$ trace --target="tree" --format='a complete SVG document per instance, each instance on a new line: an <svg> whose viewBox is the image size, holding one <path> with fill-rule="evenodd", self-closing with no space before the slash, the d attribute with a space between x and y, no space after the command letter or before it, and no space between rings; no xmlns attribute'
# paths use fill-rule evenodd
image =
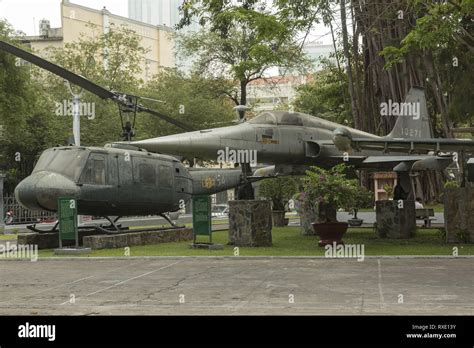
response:
<svg viewBox="0 0 474 348"><path fill-rule="evenodd" d="M254 0L245 0L237 4L230 1L222 1L202 0L200 1L186 1L182 7L183 19L177 27L181 28L189 24L192 18L198 18L203 28L197 33L182 33L177 35L176 39L178 48L183 56L196 56L194 68L197 72L204 75L218 75L227 76L239 82L240 92L240 100L235 100L236 104L247 105L247 85L252 81L262 78L269 69L276 66L281 68L304 69L309 62L302 52L302 45L298 41L299 22L293 22L262 2Z"/></svg>
<svg viewBox="0 0 474 348"><path fill-rule="evenodd" d="M293 103L296 111L302 112L313 115L335 122L353 127L353 120L351 110L351 105L341 92L341 88L347 88L347 82L346 75L342 76L343 83L341 87L341 75L338 69L332 64L325 64L325 69L314 74L313 79L305 84L298 87L296 97Z"/></svg>
<svg viewBox="0 0 474 348"><path fill-rule="evenodd" d="M387 46L379 53L387 59L386 69L394 69L405 61L409 55L416 55L422 57L428 82L438 110L441 115L441 126L445 136L452 136L451 127L454 122L469 126L474 123L474 92L472 88L472 76L468 72L474 72L474 30L472 25L474 9L474 1L468 0L461 1L433 2L416 0L410 2L410 9L417 14L416 23L402 40L395 45Z"/></svg>
<svg viewBox="0 0 474 348"><path fill-rule="evenodd" d="M0 141L0 168L7 173L7 177L5 190L7 194L12 194L15 186L22 179L31 173L38 155L45 149L60 143L64 143L67 137L67 131L63 124L56 118L50 116L54 105L49 97L43 93L43 87L41 83L31 77L31 73L35 68L17 59L12 55L0 51L0 93L0 125L2 125L2 137ZM8 23L0 20L0 38L14 44L19 44L18 35Z"/></svg>
<svg viewBox="0 0 474 348"><path fill-rule="evenodd" d="M355 206L357 197L362 194L357 179L347 179L345 172L347 168L344 164L339 164L328 170L317 167L312 167L306 172L306 176L302 178L303 183L304 193L303 204L318 210L318 222L337 222L336 214L338 208L342 208L349 210Z"/></svg>
<svg viewBox="0 0 474 348"><path fill-rule="evenodd" d="M70 43L66 43L63 48L50 48L49 57L57 64L63 67L83 76L97 84L109 89L135 95L140 95L140 88L144 81L139 77L142 71L142 59L147 50L141 46L139 36L132 30L124 26L117 26L111 25L109 32L105 33L98 31L92 37L81 34L78 40ZM121 140L121 133L119 111L116 104L98 97L85 91L81 97L81 102L95 104L95 117L81 117L81 145L90 146L101 146L108 142ZM44 79L48 94L53 96L54 103L61 103L72 100L70 92L64 85L64 81L55 75L42 71L41 75ZM72 117L58 116L62 121L72 128ZM80 92L80 88L73 86L74 93ZM96 26L90 24L91 29L96 30Z"/></svg>
<svg viewBox="0 0 474 348"><path fill-rule="evenodd" d="M231 82L221 78L207 78L194 74L187 76L182 72L175 69L163 69L150 81L146 85L143 90L145 96L162 101L162 103L149 103L150 107L168 115L173 118L181 120L197 129L211 128L229 124L235 118L232 109L232 105L225 92L232 88ZM146 127L141 127L142 131L138 133L138 138L154 137L165 135L178 131L176 127L152 117L146 115L141 122Z"/></svg>
<svg viewBox="0 0 474 348"><path fill-rule="evenodd" d="M279 211L283 212L286 211L286 206L291 198L298 192L299 184L299 178L293 177L279 177L275 178L267 179L259 183L258 190L260 196L272 200L272 211Z"/></svg>

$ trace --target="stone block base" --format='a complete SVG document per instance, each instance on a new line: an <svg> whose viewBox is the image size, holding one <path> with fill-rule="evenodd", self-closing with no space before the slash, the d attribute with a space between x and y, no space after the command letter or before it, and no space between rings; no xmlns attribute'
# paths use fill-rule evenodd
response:
<svg viewBox="0 0 474 348"><path fill-rule="evenodd" d="M409 201L407 200L403 201L403 207L399 208L399 201L384 200L386 201L376 201L376 212L377 234L382 238L402 239L414 236L416 229L416 222L415 205L414 201Z"/></svg>
<svg viewBox="0 0 474 348"><path fill-rule="evenodd" d="M38 249L52 249L59 248L59 237L58 232L48 233L39 233L35 232L33 233L22 233L18 234L17 241L18 245L38 245ZM96 230L79 230L79 245L82 247L85 236L95 235L98 233ZM63 246L75 246L75 241L63 241Z"/></svg>
<svg viewBox="0 0 474 348"><path fill-rule="evenodd" d="M272 246L272 214L270 201L260 200L239 200L237 201L229 201L229 240L230 244L238 246L244 246L261 247Z"/></svg>
<svg viewBox="0 0 474 348"><path fill-rule="evenodd" d="M317 215L313 209L300 209L299 213L300 219L300 230L302 235L307 235L316 236L316 233L313 228L312 225L316 220L317 219Z"/></svg>
<svg viewBox="0 0 474 348"><path fill-rule="evenodd" d="M170 242L187 241L193 240L193 236L192 229L186 228L179 229L173 229L156 231L138 232L125 233L112 235L101 235L89 236L84 238L84 247L88 247L94 250L101 249L120 248L143 245L157 244Z"/></svg>
<svg viewBox="0 0 474 348"><path fill-rule="evenodd" d="M446 242L461 243L474 242L474 188L470 187L465 188L455 188L445 189L443 196L444 202L444 217L446 233Z"/></svg>
<svg viewBox="0 0 474 348"><path fill-rule="evenodd" d="M116 248L131 246L142 245L156 244L168 242L184 241L188 241L193 239L192 229L183 228L181 229L175 229L155 231L125 233L112 235L99 234L95 229L91 230L79 230L79 246L93 249ZM20 245L38 245L38 249L52 249L59 248L59 238L58 233L19 233L17 243ZM63 247L74 246L75 241L63 241Z"/></svg>

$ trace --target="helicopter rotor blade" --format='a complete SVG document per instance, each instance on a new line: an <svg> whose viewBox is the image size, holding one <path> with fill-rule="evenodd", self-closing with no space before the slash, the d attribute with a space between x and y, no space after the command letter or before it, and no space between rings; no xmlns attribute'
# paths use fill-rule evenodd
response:
<svg viewBox="0 0 474 348"><path fill-rule="evenodd" d="M81 76L59 66L33 54L10 44L0 40L0 49L1 49L22 59L40 67L69 81L87 90L103 99L112 99L115 97L115 93L107 90Z"/></svg>
<svg viewBox="0 0 474 348"><path fill-rule="evenodd" d="M192 127L182 122L156 111L139 105L137 108L138 113L139 112L145 112L158 117L167 122L176 126L177 127L182 129L186 131L190 131L194 130Z"/></svg>
<svg viewBox="0 0 474 348"><path fill-rule="evenodd" d="M8 43L4 41L0 40L0 49L42 68L75 84L94 94L103 99L110 99L131 110L135 107L128 97L136 97L129 95L110 91L94 83L87 79L64 68L48 61L36 55ZM138 112L145 112L158 117L165 121L174 125L186 131L194 130L191 126L158 112L145 107L141 105L137 105L136 108Z"/></svg>

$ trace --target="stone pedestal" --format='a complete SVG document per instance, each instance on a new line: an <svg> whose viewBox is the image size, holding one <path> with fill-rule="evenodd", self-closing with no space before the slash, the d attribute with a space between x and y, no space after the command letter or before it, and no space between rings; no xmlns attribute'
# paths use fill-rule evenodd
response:
<svg viewBox="0 0 474 348"><path fill-rule="evenodd" d="M305 209L301 207L298 212L300 217L300 230L302 235L316 235L316 234L311 224L316 221L317 217L315 210L311 209Z"/></svg>
<svg viewBox="0 0 474 348"><path fill-rule="evenodd" d="M376 212L377 234L382 238L389 238L396 239L409 238L415 235L416 225L415 202L411 200L403 200L403 207L399 207L399 202L394 200L385 200L383 201L376 201Z"/></svg>
<svg viewBox="0 0 474 348"><path fill-rule="evenodd" d="M444 206L444 216L446 235L446 241L455 243L464 242L474 242L474 188L470 187L464 188L455 188L445 189L443 194Z"/></svg>
<svg viewBox="0 0 474 348"><path fill-rule="evenodd" d="M271 205L270 201L260 200L239 200L235 201L229 201L229 243L236 246L242 246L263 247L272 246L272 218Z"/></svg>
<svg viewBox="0 0 474 348"><path fill-rule="evenodd" d="M185 241L189 241L193 239L193 233L191 228L178 228L175 229L152 231L132 232L115 234L113 235L95 235L84 237L83 242L84 247L90 248L93 250L103 249L120 248L145 245L150 245L173 242Z"/></svg>

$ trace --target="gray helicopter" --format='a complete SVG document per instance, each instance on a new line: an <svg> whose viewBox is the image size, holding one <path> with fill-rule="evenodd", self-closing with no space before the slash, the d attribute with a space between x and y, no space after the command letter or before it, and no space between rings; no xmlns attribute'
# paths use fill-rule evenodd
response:
<svg viewBox="0 0 474 348"><path fill-rule="evenodd" d="M42 153L31 175L22 181L15 189L15 197L26 208L35 210L58 211L57 202L59 197L71 197L78 201L78 214L100 216L107 218L116 229L115 222L122 216L157 214L167 218L164 213L177 211L194 195L207 195L246 185L263 178L250 175L244 175L240 169L222 169L186 168L179 159L163 154L152 153L138 147L120 143L106 145L104 148L96 147L66 146L48 149ZM137 112L145 112L158 117L183 129L189 129L186 125L165 115L138 104L139 97L110 91L84 78L33 54L0 40L0 48L16 56L45 69L83 88L104 99L110 99L118 104L122 122L123 140L128 141L133 138L135 120ZM118 216L113 222L108 216ZM129 120L133 113L133 123Z"/></svg>
<svg viewBox="0 0 474 348"><path fill-rule="evenodd" d="M223 191L243 184L240 169L222 169L186 168L178 159L166 155L156 154L131 146L112 144L103 147L84 147L72 146L52 148L43 152L31 175L22 181L15 189L15 196L24 207L33 210L58 211L57 202L60 197L74 197L78 203L78 213L84 215L104 216L114 225L117 220L111 221L109 216L137 216L154 214L163 216L171 223L164 213L179 210L194 195L208 195ZM246 178L252 181L261 179L259 178Z"/></svg>

